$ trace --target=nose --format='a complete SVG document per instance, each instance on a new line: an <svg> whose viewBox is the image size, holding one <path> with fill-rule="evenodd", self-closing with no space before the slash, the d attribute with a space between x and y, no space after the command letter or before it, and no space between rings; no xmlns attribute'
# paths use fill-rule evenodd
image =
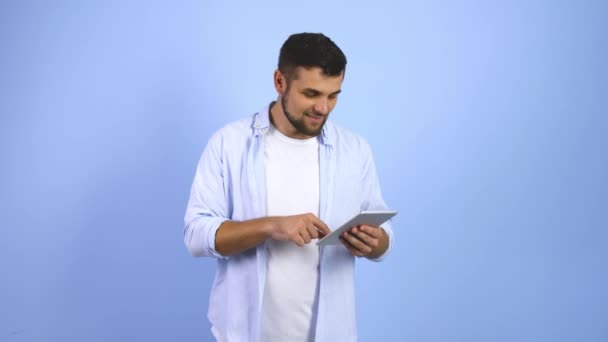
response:
<svg viewBox="0 0 608 342"><path fill-rule="evenodd" d="M325 101L324 99L319 101L315 104L314 109L317 113L324 115L327 115L329 111L329 106L326 100Z"/></svg>

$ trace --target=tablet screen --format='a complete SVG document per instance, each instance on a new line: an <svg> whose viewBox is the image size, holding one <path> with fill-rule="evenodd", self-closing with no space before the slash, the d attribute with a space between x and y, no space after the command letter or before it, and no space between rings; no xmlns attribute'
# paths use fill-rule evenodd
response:
<svg viewBox="0 0 608 342"><path fill-rule="evenodd" d="M343 232L349 230L353 227L358 226L363 224L375 226L379 226L397 214L397 211L362 211L351 219L338 228L334 230L316 243L320 246L341 244L339 238Z"/></svg>

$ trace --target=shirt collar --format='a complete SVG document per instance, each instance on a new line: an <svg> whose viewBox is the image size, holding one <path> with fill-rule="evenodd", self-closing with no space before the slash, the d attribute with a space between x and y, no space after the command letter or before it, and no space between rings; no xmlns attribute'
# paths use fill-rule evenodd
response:
<svg viewBox="0 0 608 342"><path fill-rule="evenodd" d="M255 114L253 120L253 130L254 136L264 135L268 130L270 126L270 119L269 121L270 111L269 113L270 108L275 101L271 102ZM332 123L328 120L325 124L320 134L320 143L326 145L333 146L335 142L335 138Z"/></svg>

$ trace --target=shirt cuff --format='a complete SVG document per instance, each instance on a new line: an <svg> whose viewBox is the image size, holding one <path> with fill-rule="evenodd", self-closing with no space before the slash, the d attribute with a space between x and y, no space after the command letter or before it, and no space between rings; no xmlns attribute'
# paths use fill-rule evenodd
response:
<svg viewBox="0 0 608 342"><path fill-rule="evenodd" d="M218 218L212 222L211 226L207 232L207 244L210 254L216 257L221 258L229 258L221 254L217 251L215 246L216 236L218 230L223 223L229 220L224 218Z"/></svg>

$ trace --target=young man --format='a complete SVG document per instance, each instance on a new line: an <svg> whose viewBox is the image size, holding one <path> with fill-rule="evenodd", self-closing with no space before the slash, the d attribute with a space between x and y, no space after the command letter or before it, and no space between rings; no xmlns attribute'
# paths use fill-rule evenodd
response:
<svg viewBox="0 0 608 342"><path fill-rule="evenodd" d="M382 198L370 147L362 138L326 120L336 104L344 77L346 57L335 43L322 34L301 33L290 36L281 48L278 67L274 74L274 84L279 98L252 116L227 125L211 137L198 164L185 217L184 237L186 246L193 256L211 256L217 258L217 270L211 293L208 317L212 325L212 333L218 341L353 341L357 339L354 294L354 256L364 256L372 260L380 260L387 254L392 240L390 222L378 227L363 225L352 229L341 237L342 245L319 248L315 242L363 210L388 210Z"/></svg>

